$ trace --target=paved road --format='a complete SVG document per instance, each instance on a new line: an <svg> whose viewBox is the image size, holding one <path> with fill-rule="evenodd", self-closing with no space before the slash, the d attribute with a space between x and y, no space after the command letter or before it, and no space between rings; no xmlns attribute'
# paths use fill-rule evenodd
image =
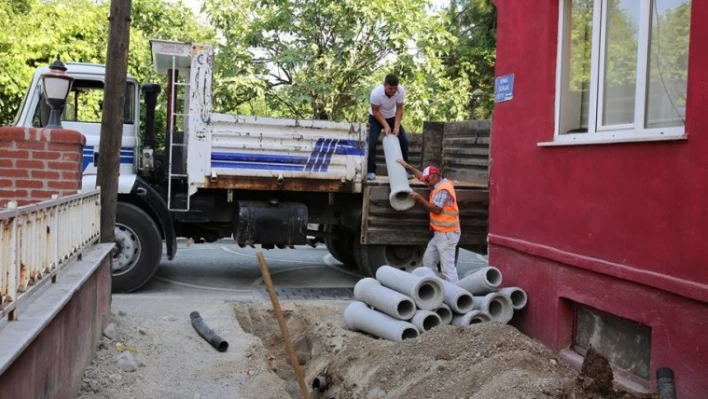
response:
<svg viewBox="0 0 708 399"><path fill-rule="evenodd" d="M143 294L174 293L197 295L237 296L242 298L256 294L264 287L256 255L260 249L241 248L230 240L223 240L209 244L197 244L186 246L184 242L180 242L177 256L171 261L164 259L154 279L138 292L130 295ZM305 246L293 249L263 251L274 283L278 288L308 288L353 287L362 276L357 270L345 267L331 256L322 244L316 248ZM486 266L486 257L466 251L461 251L458 267L461 276L470 269Z"/></svg>

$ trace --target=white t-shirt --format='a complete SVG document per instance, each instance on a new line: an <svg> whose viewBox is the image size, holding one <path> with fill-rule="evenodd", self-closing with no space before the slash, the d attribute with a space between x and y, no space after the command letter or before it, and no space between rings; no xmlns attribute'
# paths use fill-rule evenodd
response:
<svg viewBox="0 0 708 399"><path fill-rule="evenodd" d="M404 103L405 91L402 85L399 84L396 94L390 98L386 96L385 92L384 85L380 85L373 89L370 96L370 103L374 105L379 105L379 109L382 115L387 119L395 117L398 103ZM369 110L370 115L374 115L371 106Z"/></svg>

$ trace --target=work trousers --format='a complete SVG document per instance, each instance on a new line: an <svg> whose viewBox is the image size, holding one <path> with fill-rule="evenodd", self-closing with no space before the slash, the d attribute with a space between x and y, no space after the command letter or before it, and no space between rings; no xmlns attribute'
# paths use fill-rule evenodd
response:
<svg viewBox="0 0 708 399"><path fill-rule="evenodd" d="M459 280L455 262L455 256L456 248L460 240L461 232L457 231L448 233L434 232L433 238L429 242L423 257L423 266L428 268L437 273L437 264L440 263L440 271L447 281L455 283Z"/></svg>
<svg viewBox="0 0 708 399"><path fill-rule="evenodd" d="M376 151L378 138L383 128L381 124L371 114L369 117L369 146L367 168L367 173L376 173ZM408 147L409 143L408 138L403 126L400 126L398 137L401 149L402 157L404 161L408 162ZM387 122L392 132L395 124L395 117L386 119Z"/></svg>

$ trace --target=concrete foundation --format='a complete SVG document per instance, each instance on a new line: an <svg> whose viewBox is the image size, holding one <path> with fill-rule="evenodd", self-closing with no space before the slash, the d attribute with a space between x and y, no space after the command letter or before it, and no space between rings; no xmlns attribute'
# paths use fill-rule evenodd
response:
<svg viewBox="0 0 708 399"><path fill-rule="evenodd" d="M18 320L10 322L6 320L0 321L0 397L20 399L50 398L55 399L74 399L79 391L84 371L91 361L103 330L110 320L111 286L111 260L109 255L113 244L100 244L87 249L80 260L68 264L59 271L57 282L45 286L28 301L18 308Z"/></svg>

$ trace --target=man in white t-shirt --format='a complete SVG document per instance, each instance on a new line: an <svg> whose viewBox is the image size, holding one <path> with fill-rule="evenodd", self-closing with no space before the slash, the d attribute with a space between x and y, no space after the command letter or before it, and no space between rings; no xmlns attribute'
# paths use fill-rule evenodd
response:
<svg viewBox="0 0 708 399"><path fill-rule="evenodd" d="M375 162L377 142L382 129L383 129L386 135L392 134L398 137L401 148L402 156L404 161L408 162L408 139L405 131L401 123L403 116L403 112L405 92L404 88L400 85L396 75L390 74L385 77L384 84L380 85L373 89L370 95L369 126L369 152L368 156L367 177L368 180L375 180L376 176L376 162ZM412 178L410 172L408 178Z"/></svg>

